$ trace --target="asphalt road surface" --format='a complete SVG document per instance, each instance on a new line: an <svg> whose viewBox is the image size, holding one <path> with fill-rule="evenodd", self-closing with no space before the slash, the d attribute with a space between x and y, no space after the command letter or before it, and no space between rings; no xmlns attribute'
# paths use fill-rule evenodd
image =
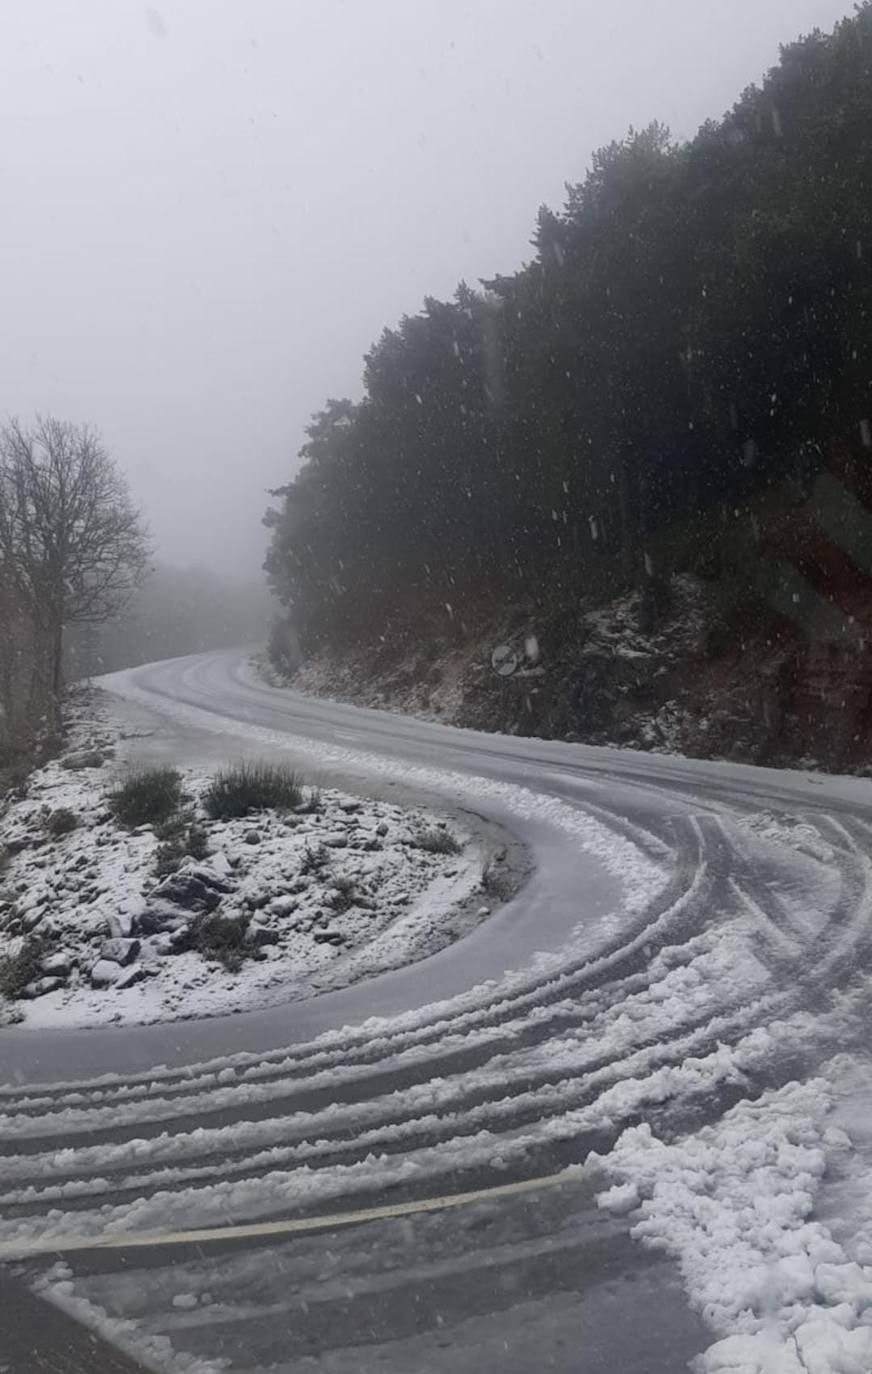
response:
<svg viewBox="0 0 872 1374"><path fill-rule="evenodd" d="M631 1238L626 1220L596 1207L592 1179L560 1172L609 1147L625 1127L644 1120L669 1139L718 1119L737 1099L810 1072L833 1045L812 1035L755 1073L664 1091L662 1076L794 1011L824 1011L869 953L870 918L865 856L872 842L872 811L865 782L482 734L309 698L258 683L241 652L224 652L147 666L102 680L134 728L130 754L194 765L243 756L294 757L308 777L479 813L514 835L532 859L525 887L463 941L420 963L310 1001L178 1025L71 1032L2 1030L0 1185L3 1222L21 1220L25 1244L0 1249L0 1330L7 1334L6 1370L128 1369L107 1339L150 1369L204 1371L481 1371L650 1374L681 1369L715 1337L685 1300L681 1277L669 1258ZM742 932L744 958L664 1008L662 955L688 971L732 921ZM44 1323L30 1293L48 1285L66 1315ZM803 836L795 850L766 842L766 818ZM432 1198L471 1195L458 1207L429 1206ZM134 1248L116 1242L136 1230L150 1241ZM268 1229L307 1217L310 1229Z"/></svg>

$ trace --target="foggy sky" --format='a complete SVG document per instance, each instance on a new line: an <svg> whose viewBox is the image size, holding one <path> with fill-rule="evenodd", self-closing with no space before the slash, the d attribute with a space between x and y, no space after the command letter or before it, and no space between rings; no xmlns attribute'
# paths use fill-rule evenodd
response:
<svg viewBox="0 0 872 1374"><path fill-rule="evenodd" d="M718 116L777 59L778 44L851 12L851 0L405 0L161 0L152 6L120 0L3 0L0 29L2 307L0 311L0 415L44 411L98 425L147 513L161 558L257 577L262 556L267 488L289 479L309 416L328 396L359 395L362 354L386 326L418 308L425 294L449 297L458 282L511 271L527 259L537 207L562 205L564 182L581 180L593 149L657 117L686 137L708 116Z"/></svg>

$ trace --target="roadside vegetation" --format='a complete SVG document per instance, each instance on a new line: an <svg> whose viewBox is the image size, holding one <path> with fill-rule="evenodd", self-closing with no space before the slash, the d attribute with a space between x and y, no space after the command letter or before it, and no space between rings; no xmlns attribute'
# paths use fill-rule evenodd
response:
<svg viewBox="0 0 872 1374"><path fill-rule="evenodd" d="M97 625L118 614L142 577L148 554L148 541L141 516L132 504L125 481L94 429L42 415L30 426L13 419L0 426L0 741L0 791L10 772L28 770L52 753L52 739L60 733L66 632L74 625Z"/></svg>
<svg viewBox="0 0 872 1374"><path fill-rule="evenodd" d="M109 796L109 806L116 820L129 830L145 824L159 825L168 821L178 812L182 799L182 775L175 769L164 767L156 767L134 771Z"/></svg>
<svg viewBox="0 0 872 1374"><path fill-rule="evenodd" d="M230 972L238 972L246 958L254 952L254 945L246 942L249 920L247 916L226 916L214 912L197 915L191 924L190 935L191 947L199 952L203 958L216 960Z"/></svg>
<svg viewBox="0 0 872 1374"><path fill-rule="evenodd" d="M208 836L206 830L188 814L180 813L155 829L159 842L155 857L154 871L159 876L166 876L178 870L182 862L186 859L204 860L208 854Z"/></svg>
<svg viewBox="0 0 872 1374"><path fill-rule="evenodd" d="M61 807L51 812L46 819L45 828L48 834L53 838L58 839L76 830L79 824L79 817L69 808Z"/></svg>
<svg viewBox="0 0 872 1374"><path fill-rule="evenodd" d="M243 763L218 773L203 795L203 805L208 815L214 819L238 818L265 809L290 810L303 804L303 790L298 776L290 767L281 764Z"/></svg>
<svg viewBox="0 0 872 1374"><path fill-rule="evenodd" d="M0 959L0 997L11 1001L21 998L27 986L39 978L41 974L41 963L46 953L46 943L40 936L30 935L23 940L18 951Z"/></svg>
<svg viewBox="0 0 872 1374"><path fill-rule="evenodd" d="M459 853L461 848L455 837L447 828L436 827L416 832L411 842L414 847L433 854L449 855Z"/></svg>

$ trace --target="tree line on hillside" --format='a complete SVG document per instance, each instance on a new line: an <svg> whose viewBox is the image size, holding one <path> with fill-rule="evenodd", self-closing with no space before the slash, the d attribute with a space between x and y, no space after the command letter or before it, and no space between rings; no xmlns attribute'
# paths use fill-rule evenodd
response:
<svg viewBox="0 0 872 1374"><path fill-rule="evenodd" d="M138 583L146 566L148 542L142 518L131 502L126 482L93 429L42 416L32 427L13 420L0 427L0 747L0 766L31 753L38 738L58 732L61 721L65 631L73 625L100 624L115 615Z"/></svg>
<svg viewBox="0 0 872 1374"><path fill-rule="evenodd" d="M462 619L466 606L521 597L552 610L583 594L641 584L654 569L649 550L676 524L718 507L737 517L758 492L797 474L806 482L836 441L861 453L872 448L872 331L872 0L828 35L816 32L782 49L779 64L720 121L710 121L690 142L678 143L657 123L599 151L582 183L568 186L563 211L539 211L532 260L515 274L458 289L452 301L425 300L422 311L386 331L365 358L362 400L330 400L309 426L300 470L265 517L272 538L266 564L269 580L308 650L374 642L397 626Z"/></svg>

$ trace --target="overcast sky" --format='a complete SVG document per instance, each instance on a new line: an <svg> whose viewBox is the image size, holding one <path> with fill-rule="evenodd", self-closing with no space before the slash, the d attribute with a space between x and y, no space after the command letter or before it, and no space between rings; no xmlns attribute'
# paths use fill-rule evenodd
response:
<svg viewBox="0 0 872 1374"><path fill-rule="evenodd" d="M686 137L709 115L718 115L777 58L777 44L852 11L850 0L417 0L161 0L153 6L121 0L3 0L0 15L0 234L3 288L0 303L0 414L45 411L98 425L147 512L161 558L258 576L267 488L290 477L308 418L328 396L359 395L362 354L386 325L417 309L424 295L449 296L458 282L511 271L526 259L537 206L562 204L564 182L581 180L592 149L658 117Z"/></svg>

